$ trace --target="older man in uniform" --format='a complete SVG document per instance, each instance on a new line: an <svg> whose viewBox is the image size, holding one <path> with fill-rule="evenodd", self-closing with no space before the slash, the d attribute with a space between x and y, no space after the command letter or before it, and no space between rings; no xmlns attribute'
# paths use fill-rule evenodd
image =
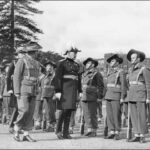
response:
<svg viewBox="0 0 150 150"><path fill-rule="evenodd" d="M106 101L106 105L107 119L108 128L110 131L110 135L106 137L108 138L106 139L113 139L118 140L120 139L119 134L119 133L121 129L121 107L120 103L123 102L124 99L126 95L127 89L126 79L125 74L123 70L119 68L119 63L120 65L123 61L123 59L117 54L115 54L106 60L108 61L106 62L110 63L110 70L108 71L107 78L107 89L105 97Z"/></svg>
<svg viewBox="0 0 150 150"><path fill-rule="evenodd" d="M78 93L81 92L81 86L79 70L79 64L76 62L75 61L77 53L77 52L81 52L79 50L75 48L70 48L72 49L67 50L65 54L66 56L67 54L67 58L58 62L57 68L56 71L56 83L57 83L55 87L56 93L56 97L60 99L60 100L58 103L60 111L58 120L57 121L56 132L58 139L69 139L73 138L69 135L69 125L71 114L72 111L76 109L76 102L78 97ZM63 135L62 132L62 124L63 126Z"/></svg>
<svg viewBox="0 0 150 150"><path fill-rule="evenodd" d="M141 62L143 62L145 58L145 54L143 52L132 49L128 52L127 57L127 58L131 63L132 65L130 69L129 70L129 92L127 98L128 102L129 101L131 120L135 136L128 142L137 142L144 143L145 141L144 134L148 133L148 130L146 122L146 103L150 103L150 70L141 64Z"/></svg>
<svg viewBox="0 0 150 150"><path fill-rule="evenodd" d="M40 67L39 62L36 61L35 58L37 50L35 47L34 43L29 43L25 48L25 50L27 53L23 58L19 59L15 67L13 82L14 84L14 91L16 98L17 96L18 109L18 113L19 113L14 126L15 134L14 139L17 141L21 141L20 139L19 132L17 132L21 129L24 130L24 134L22 140L23 141L35 142L37 140L33 140L29 135L29 130L31 130L33 126L33 116L35 104L35 97L37 94L37 82L39 75L39 69Z"/></svg>
<svg viewBox="0 0 150 150"><path fill-rule="evenodd" d="M26 53L23 49L23 47L21 47L17 49L14 55L14 59L10 65L8 69L6 84L7 84L7 91L10 95L11 93L11 104L12 102L14 109L13 107L13 111L9 124L9 132L12 133L14 132L14 122L16 119L18 115L18 109L17 102L16 98L14 94L13 83L13 78L16 62L17 64L18 59L22 58L25 54Z"/></svg>

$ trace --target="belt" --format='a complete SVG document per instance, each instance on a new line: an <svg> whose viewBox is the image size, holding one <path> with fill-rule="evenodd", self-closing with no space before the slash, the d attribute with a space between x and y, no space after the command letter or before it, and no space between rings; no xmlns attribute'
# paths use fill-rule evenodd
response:
<svg viewBox="0 0 150 150"><path fill-rule="evenodd" d="M64 75L63 78L68 79L78 80L78 76L72 75Z"/></svg>
<svg viewBox="0 0 150 150"><path fill-rule="evenodd" d="M25 79L32 81L37 81L37 78L33 77L24 76Z"/></svg>
<svg viewBox="0 0 150 150"><path fill-rule="evenodd" d="M111 83L107 84L107 87L112 87L121 88L121 86L117 84L118 85L114 84L109 84Z"/></svg>
<svg viewBox="0 0 150 150"><path fill-rule="evenodd" d="M83 86L82 84L82 88L89 88L87 87L92 88L96 88L96 86L88 85L84 84Z"/></svg>
<svg viewBox="0 0 150 150"><path fill-rule="evenodd" d="M43 88L54 88L54 86L44 85Z"/></svg>
<svg viewBox="0 0 150 150"><path fill-rule="evenodd" d="M130 83L129 81L130 85L144 85L144 83L137 81L130 81Z"/></svg>

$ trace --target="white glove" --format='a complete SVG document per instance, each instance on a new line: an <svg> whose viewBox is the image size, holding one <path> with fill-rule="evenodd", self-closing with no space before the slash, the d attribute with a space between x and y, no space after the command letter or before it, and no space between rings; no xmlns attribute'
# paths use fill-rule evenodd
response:
<svg viewBox="0 0 150 150"><path fill-rule="evenodd" d="M121 105L124 101L123 99L120 99L120 100Z"/></svg>
<svg viewBox="0 0 150 150"><path fill-rule="evenodd" d="M55 93L56 99L57 97L60 101L61 95L61 93Z"/></svg>
<svg viewBox="0 0 150 150"><path fill-rule="evenodd" d="M146 103L149 104L150 103L150 99L146 99Z"/></svg>
<svg viewBox="0 0 150 150"><path fill-rule="evenodd" d="M81 99L83 95L83 93L79 93L79 99Z"/></svg>
<svg viewBox="0 0 150 150"><path fill-rule="evenodd" d="M13 94L13 91L11 90L8 91L9 94Z"/></svg>
<svg viewBox="0 0 150 150"><path fill-rule="evenodd" d="M20 94L16 94L15 97L16 95L17 100L20 100L21 97Z"/></svg>
<svg viewBox="0 0 150 150"><path fill-rule="evenodd" d="M0 97L1 100L3 98L1 94Z"/></svg>

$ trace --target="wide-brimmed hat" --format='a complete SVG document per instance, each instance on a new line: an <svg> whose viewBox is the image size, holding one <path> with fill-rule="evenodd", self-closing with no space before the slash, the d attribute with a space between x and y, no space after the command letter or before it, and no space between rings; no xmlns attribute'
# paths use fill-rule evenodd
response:
<svg viewBox="0 0 150 150"><path fill-rule="evenodd" d="M56 63L52 61L48 61L45 63L44 64L45 67L49 64L53 66L55 69L56 67Z"/></svg>
<svg viewBox="0 0 150 150"><path fill-rule="evenodd" d="M139 57L141 62L144 61L145 57L145 54L143 52L133 49L131 49L127 54L127 58L130 62L131 60L131 55L134 53L138 54Z"/></svg>
<svg viewBox="0 0 150 150"><path fill-rule="evenodd" d="M31 41L29 42L25 45L25 51L28 53L32 52L36 52L40 49L43 48L36 42Z"/></svg>
<svg viewBox="0 0 150 150"><path fill-rule="evenodd" d="M81 52L81 50L79 50L76 48L71 47L71 48L65 51L64 54L65 55L67 55L68 52L73 52L78 53L76 52Z"/></svg>
<svg viewBox="0 0 150 150"><path fill-rule="evenodd" d="M123 61L123 57L122 59L118 54L114 54L106 60L108 61L106 62L110 63L112 59L116 59L117 61L117 63L118 61L120 65Z"/></svg>
<svg viewBox="0 0 150 150"><path fill-rule="evenodd" d="M26 53L25 47L19 47L15 50L17 51L13 54L16 55L19 53Z"/></svg>
<svg viewBox="0 0 150 150"><path fill-rule="evenodd" d="M90 57L88 58L84 61L83 62L84 66L85 64L86 66L87 62L92 61L90 62L94 63L94 67L97 67L98 65L98 61Z"/></svg>

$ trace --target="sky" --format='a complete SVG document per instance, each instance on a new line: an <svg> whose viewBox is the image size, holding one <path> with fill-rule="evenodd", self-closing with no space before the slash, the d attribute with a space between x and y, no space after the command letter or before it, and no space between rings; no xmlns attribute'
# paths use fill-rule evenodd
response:
<svg viewBox="0 0 150 150"><path fill-rule="evenodd" d="M39 38L39 42L43 47L43 51L47 51L52 50L58 53L63 54L64 51L71 46L74 46L81 50L82 52L78 54L78 58L85 58L89 57L98 58L103 58L105 53L115 53L117 52L122 53L126 53L133 48L144 52L150 58L150 1L42 1L35 6L44 11L43 14L34 16L34 19L38 25L43 31L44 34L38 36Z"/></svg>

